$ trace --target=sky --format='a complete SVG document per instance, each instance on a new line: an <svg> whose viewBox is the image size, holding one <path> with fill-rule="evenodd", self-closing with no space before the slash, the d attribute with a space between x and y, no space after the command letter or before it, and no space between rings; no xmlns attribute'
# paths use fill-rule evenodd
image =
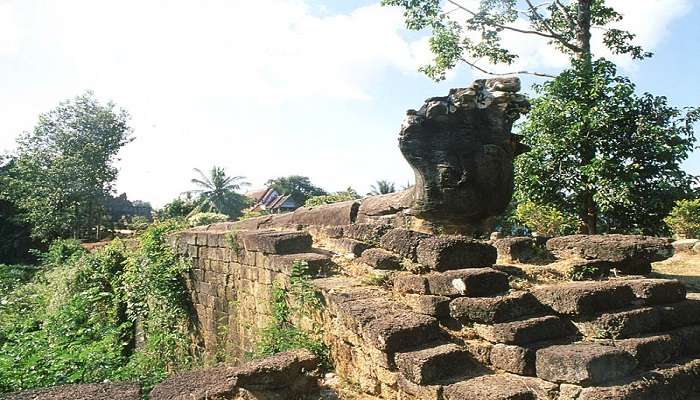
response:
<svg viewBox="0 0 700 400"><path fill-rule="evenodd" d="M351 187L365 194L378 179L393 181L400 187L413 181L413 173L397 148L399 126L407 109L420 107L425 98L447 94L450 87L464 87L481 75L462 67L449 74L447 80L436 84L416 70L430 60L426 33L405 31L401 9L379 6L379 0L195 0L0 0L0 152L12 151L17 136L35 125L38 115L55 107L59 102L92 90L100 101L112 101L130 113L135 140L119 152L117 191L159 207L191 188L194 168L225 167L229 174L245 176L254 188L262 187L268 179L293 174L309 176L313 183L331 192ZM615 56L622 73L631 77L639 91L668 96L672 104L682 106L700 105L700 23L700 3L690 0L608 0L625 17L622 26L638 35L637 42L656 54L653 58L640 62ZM496 70L527 69L555 73L566 66L566 59L535 37L507 36L504 43L522 56L513 67ZM700 151L696 151L684 165L688 172L700 175ZM542 79L523 78L525 90Z"/></svg>

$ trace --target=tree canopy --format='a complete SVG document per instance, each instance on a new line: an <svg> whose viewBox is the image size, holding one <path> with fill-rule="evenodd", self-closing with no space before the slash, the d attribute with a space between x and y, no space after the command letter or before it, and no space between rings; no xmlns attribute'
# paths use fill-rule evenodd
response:
<svg viewBox="0 0 700 400"><path fill-rule="evenodd" d="M9 174L6 198L10 199L19 209L21 219L32 226L32 235L44 241L48 241L57 237L85 238L91 235L92 229L101 222L104 214L103 199L111 192L118 172L115 164L119 150L132 140L128 114L111 103L101 104L90 91L73 99L61 103L53 110L41 115L35 129L20 136L17 141L17 148Z"/></svg>
<svg viewBox="0 0 700 400"><path fill-rule="evenodd" d="M188 191L187 193L194 196L197 205L195 210L202 212L214 212L227 215L234 219L241 215L242 210L248 206L248 200L242 195L236 192L245 186L250 185L243 176L228 176L224 168L216 166L212 166L207 175L197 168L194 169L198 176L190 181L198 188Z"/></svg>
<svg viewBox="0 0 700 400"><path fill-rule="evenodd" d="M311 197L324 195L328 194L325 190L312 184L309 178L305 176L293 175L268 180L266 183L279 193L283 195L291 195L297 204L301 205L305 204L306 200Z"/></svg>
<svg viewBox="0 0 700 400"><path fill-rule="evenodd" d="M646 93L640 96L635 94L635 86L626 78L618 75L614 64L603 59L593 63L593 79L584 79L578 62L551 81L535 86L536 97L528 120L522 126L521 133L532 150L516 159L516 198L520 201L533 201L539 204L555 206L565 213L579 217L589 233L594 233L601 228L607 231L655 234L662 233L665 228L663 220L678 199L691 196L694 178L682 171L680 163L687 158L695 142L692 125L700 115L700 109L681 110L669 105L666 98Z"/></svg>
<svg viewBox="0 0 700 400"><path fill-rule="evenodd" d="M378 195L392 193L396 191L394 183L386 180L378 180L375 184L371 185L371 191L367 194L372 195Z"/></svg>
<svg viewBox="0 0 700 400"><path fill-rule="evenodd" d="M607 26L622 20L622 15L607 5L605 0L574 0L567 3L560 0L536 4L530 0L525 0L524 10L518 0L480 0L478 6L472 9L459 0L382 0L382 4L403 7L407 28L414 30L429 29L433 32L429 42L434 58L433 63L422 67L421 71L433 79L443 80L447 71L463 63L482 72L492 74L483 65L479 66L479 60L485 60L492 64L513 64L519 55L502 45L503 32L509 32L546 39L551 46L575 59L592 60L591 46L592 28L602 33L603 44L615 54L628 54L636 59L641 59L652 55L633 43L635 35L631 32ZM513 71L504 74L530 74L548 76L542 73L530 71Z"/></svg>

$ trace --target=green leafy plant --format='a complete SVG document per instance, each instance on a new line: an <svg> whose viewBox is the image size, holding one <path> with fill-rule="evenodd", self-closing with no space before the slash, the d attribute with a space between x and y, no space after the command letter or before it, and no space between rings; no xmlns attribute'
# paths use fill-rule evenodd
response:
<svg viewBox="0 0 700 400"><path fill-rule="evenodd" d="M9 291L0 293L0 392L65 384L137 379L148 387L164 379L167 373L195 365L198 359L191 340L193 329L187 314L192 311L181 275L190 267L172 252L166 241L166 234L183 226L172 221L151 225L139 238L139 248L130 252L124 243L117 240L93 253L88 253L73 241L57 241L50 246L49 251L42 256L42 268L31 271L0 267L0 286ZM135 329L138 324L143 328L145 341L141 347L136 347Z"/></svg>
<svg viewBox="0 0 700 400"><path fill-rule="evenodd" d="M674 207L666 218L664 218L664 222L670 229L675 236L679 238L696 238L700 237L700 199L694 199L692 200L680 200L676 202Z"/></svg>
<svg viewBox="0 0 700 400"><path fill-rule="evenodd" d="M240 252L241 248L238 242L238 231L234 229L232 229L227 232L224 236L225 241L229 248L236 253Z"/></svg>
<svg viewBox="0 0 700 400"><path fill-rule="evenodd" d="M581 281L595 279L602 277L605 273L598 268L599 267L585 265L574 267L568 270L566 274L567 278L574 281Z"/></svg>
<svg viewBox="0 0 700 400"><path fill-rule="evenodd" d="M320 332L315 332L311 334L302 331L291 323L294 313L306 313L321 306L310 282L308 271L308 263L301 261L297 261L293 263L289 290L276 281L273 285L271 306L273 321L270 325L262 329L260 333L260 338L257 344L255 356L262 357L293 349L304 348L314 353L321 361L324 367L330 366L329 348L320 340Z"/></svg>
<svg viewBox="0 0 700 400"><path fill-rule="evenodd" d="M537 234L545 236L555 236L570 233L575 230L576 223L575 219L567 216L556 208L531 202L522 202L516 208L514 214L514 218L519 221L529 229Z"/></svg>
<svg viewBox="0 0 700 400"><path fill-rule="evenodd" d="M189 225L193 227L196 226L207 225L215 223L226 222L229 218L227 215L223 214L207 212L200 212L202 213L197 213L191 216L187 219Z"/></svg>
<svg viewBox="0 0 700 400"><path fill-rule="evenodd" d="M329 204L346 201L353 200L360 198L356 191L350 187L347 190L333 193L331 194L325 194L309 197L304 204L305 207L312 207L321 205L325 204Z"/></svg>

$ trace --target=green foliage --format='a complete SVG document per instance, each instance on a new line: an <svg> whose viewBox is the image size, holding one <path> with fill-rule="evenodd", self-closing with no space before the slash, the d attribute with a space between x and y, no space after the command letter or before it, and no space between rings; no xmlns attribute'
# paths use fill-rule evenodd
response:
<svg viewBox="0 0 700 400"><path fill-rule="evenodd" d="M361 198L353 188L349 187L347 190L343 191L336 192L331 194L327 194L309 197L304 204L305 207L312 207L321 205L326 204L330 204L345 201L353 200Z"/></svg>
<svg viewBox="0 0 700 400"><path fill-rule="evenodd" d="M581 265L572 268L568 270L566 274L567 278L573 281L583 281L588 280L597 279L603 276L605 274L600 269L594 266L585 265Z"/></svg>
<svg viewBox="0 0 700 400"><path fill-rule="evenodd" d="M200 176L190 180L194 184L199 188L186 192L190 195L196 196L195 201L197 205L192 212L207 212L225 214L232 219L234 219L241 215L243 209L249 205L249 200L244 196L236 192L245 186L249 186L249 183L244 181L245 177L241 176L227 176L225 170L221 167L213 166L207 175L195 167L194 171Z"/></svg>
<svg viewBox="0 0 700 400"><path fill-rule="evenodd" d="M291 320L295 314L300 315L307 314L312 310L318 309L320 303L311 283L309 277L308 263L301 261L293 262L289 289L285 288L277 282L273 284L272 302L271 304L273 320L272 324L261 331L255 354L259 357L267 356L289 350L303 348L310 350L320 359L324 367L330 366L329 348L320 340L320 332L315 332L311 335L300 330L292 324Z"/></svg>
<svg viewBox="0 0 700 400"><path fill-rule="evenodd" d="M67 264L72 264L86 254L87 250L83 248L78 240L72 239L57 239L52 242L46 252L39 255L39 257L44 267L51 268L58 267Z"/></svg>
<svg viewBox="0 0 700 400"><path fill-rule="evenodd" d="M396 191L394 183L384 180L378 180L375 184L371 185L371 191L367 194L372 195L380 195L385 194L392 193Z"/></svg>
<svg viewBox="0 0 700 400"><path fill-rule="evenodd" d="M700 238L700 199L696 199L690 200L684 199L676 202L675 205L667 217L663 220L664 222L675 236L681 238Z"/></svg>
<svg viewBox="0 0 700 400"><path fill-rule="evenodd" d="M114 165L118 151L131 140L128 124L129 116L125 111L116 109L113 103L100 104L90 91L71 100L60 103L56 109L41 115L33 131L24 134L18 138L16 156L10 169L6 196L19 208L21 219L32 227L32 235L46 242L58 237L68 237L85 238L92 235L92 230L104 216L103 201L110 192L117 175L117 169Z"/></svg>
<svg viewBox="0 0 700 400"><path fill-rule="evenodd" d="M173 219L183 219L190 215L197 206L196 202L189 197L185 198L179 197L168 203L155 213L156 218L160 220Z"/></svg>
<svg viewBox="0 0 700 400"><path fill-rule="evenodd" d="M130 358L123 374L128 377L137 379L148 386L163 380L169 371L189 368L197 362L190 338L194 329L191 325L188 315L192 314L192 306L182 276L190 267L189 263L174 254L166 239L166 234L183 228L182 224L174 220L151 225L139 238L139 249L129 258L124 271L123 284L126 294L127 313L132 323L139 321L143 327L145 341L144 346Z"/></svg>
<svg viewBox="0 0 700 400"><path fill-rule="evenodd" d="M518 204L514 212L514 218L522 224L526 226L529 230L543 236L554 236L573 233L575 231L576 221L574 218L567 216L557 209L553 207L545 205L540 205L533 202L525 202Z"/></svg>
<svg viewBox="0 0 700 400"><path fill-rule="evenodd" d="M256 211L246 210L238 219L238 221L243 221L248 219L255 218L270 214L266 211Z"/></svg>
<svg viewBox="0 0 700 400"><path fill-rule="evenodd" d="M232 229L227 232L224 236L225 241L228 246L234 253L238 253L241 249L241 248L238 242L238 231L234 229Z"/></svg>
<svg viewBox="0 0 700 400"><path fill-rule="evenodd" d="M200 212L195 214L194 214L187 219L188 224L192 227L196 226L207 225L215 223L225 222L229 219L228 215L216 213L208 212Z"/></svg>
<svg viewBox="0 0 700 400"><path fill-rule="evenodd" d="M588 76L579 62L552 81L535 87L539 97L535 99L528 121L522 125L521 133L532 150L516 158L516 196L518 200L551 205L565 214L576 215L587 228L588 233L596 233L599 224L603 230L618 232L635 232L647 234L660 234L664 232L663 217L667 215L676 200L689 197L694 179L681 169L681 162L687 158L694 145L693 123L700 117L700 108L685 112L669 105L666 98L645 94L639 97L635 93L635 86L626 78L617 75L615 66L603 59L593 63L592 75Z"/></svg>
<svg viewBox="0 0 700 400"><path fill-rule="evenodd" d="M503 46L502 36L505 31L515 32L524 36L538 36L546 38L558 50L576 59L591 59L590 37L599 30L591 31L591 25L602 30L602 41L613 54L627 54L636 59L642 59L652 55L632 43L636 35L620 29L606 27L622 20L622 16L613 9L605 5L605 0L588 0L574 1L567 5L557 1L536 5L526 1L527 5L515 0L480 0L475 8L469 8L466 3L434 0L382 0L383 5L403 7L407 28L416 31L427 29L433 31L428 43L434 56L433 63L419 69L435 81L444 80L446 72L463 63L486 73L476 62L485 60L492 64L512 64L519 56ZM515 24L520 18L529 22L528 28ZM465 19L455 19L459 15L463 15Z"/></svg>
<svg viewBox="0 0 700 400"><path fill-rule="evenodd" d="M190 328L187 314L190 308L181 275L189 267L172 253L165 239L167 233L182 227L173 221L150 226L140 237L140 247L131 254L118 239L95 253L87 253L71 241L55 242L43 257L43 268L33 274L26 270L3 266L0 270L0 286L9 291L0 293L0 392L71 383L137 379L148 386L162 380L168 372L191 365L194 360L189 339ZM135 327L138 321L144 332L145 342L138 350L135 345Z"/></svg>
<svg viewBox="0 0 700 400"><path fill-rule="evenodd" d="M131 220L128 225L129 229L137 232L141 232L145 230L149 225L150 223L147 217L138 215L137 216L133 216Z"/></svg>
<svg viewBox="0 0 700 400"><path fill-rule="evenodd" d="M312 184L308 177L296 175L292 175L290 176L277 178L268 180L267 185L271 186L277 192L282 195L291 195L294 200L297 204L305 204L306 200L314 196L319 196L327 194L324 190Z"/></svg>

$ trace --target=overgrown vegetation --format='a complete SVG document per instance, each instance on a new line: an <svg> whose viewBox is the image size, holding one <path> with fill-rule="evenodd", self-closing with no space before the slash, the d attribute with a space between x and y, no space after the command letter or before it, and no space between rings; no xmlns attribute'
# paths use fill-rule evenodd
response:
<svg viewBox="0 0 700 400"><path fill-rule="evenodd" d="M140 236L138 249L129 251L123 242L116 240L94 253L88 253L74 241L55 241L41 258L41 269L2 266L0 270L0 362L0 392L10 391L69 383L137 379L147 387L163 379L168 372L190 366L196 361L196 350L191 347L187 297L180 275L188 266L171 252L165 240L165 234L181 226L175 223L167 222L152 225ZM141 327L143 339L137 345L136 326Z"/></svg>
<svg viewBox="0 0 700 400"><path fill-rule="evenodd" d="M359 194L352 188L350 186L347 190L343 191L336 192L331 194L327 194L309 197L303 205L307 207L312 207L321 205L326 204L330 204L344 201L353 200L360 198Z"/></svg>
<svg viewBox="0 0 700 400"><path fill-rule="evenodd" d="M228 215L211 212L201 212L194 214L186 219L190 227L205 225L216 223L225 222L229 219Z"/></svg>
<svg viewBox="0 0 700 400"><path fill-rule="evenodd" d="M518 204L513 214L513 218L523 224L531 231L543 236L554 236L573 233L577 224L575 218L565 215L556 208L549 206L526 201Z"/></svg>
<svg viewBox="0 0 700 400"><path fill-rule="evenodd" d="M696 238L700 237L700 199L695 199L693 200L680 200L676 202L674 207L666 218L664 218L664 222L670 229L674 235L679 238Z"/></svg>
<svg viewBox="0 0 700 400"><path fill-rule="evenodd" d="M273 318L271 325L263 329L260 334L260 340L257 344L256 356L262 357L293 349L305 348L311 351L320 359L323 366L330 367L329 349L320 339L321 334L320 330L310 333L303 332L292 323L293 318L308 315L320 307L320 302L311 284L308 263L304 261L297 261L293 263L289 288L285 288L279 281L273 284L272 314Z"/></svg>

